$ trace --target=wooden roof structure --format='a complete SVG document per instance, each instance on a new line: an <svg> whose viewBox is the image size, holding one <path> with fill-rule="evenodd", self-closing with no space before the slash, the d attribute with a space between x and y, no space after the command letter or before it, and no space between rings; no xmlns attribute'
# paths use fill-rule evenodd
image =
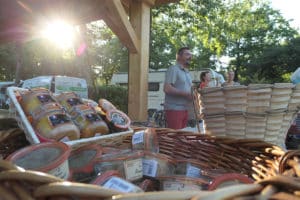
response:
<svg viewBox="0 0 300 200"><path fill-rule="evenodd" d="M39 27L39 24L53 18L59 18L66 19L74 25L79 25L102 19L107 25L118 37L123 44L129 51L129 80L128 87L129 91L128 102L128 113L130 118L135 121L147 120L147 100L148 82L150 26L150 11L152 7L174 2L178 2L180 0L0 0L0 42L18 41L23 42L32 39L37 36L34 34Z"/></svg>

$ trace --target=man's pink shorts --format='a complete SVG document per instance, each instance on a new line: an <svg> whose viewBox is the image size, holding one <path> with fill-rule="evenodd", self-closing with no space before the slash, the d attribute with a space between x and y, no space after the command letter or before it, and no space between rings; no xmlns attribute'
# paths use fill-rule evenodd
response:
<svg viewBox="0 0 300 200"><path fill-rule="evenodd" d="M166 110L165 112L167 128L177 129L181 129L186 127L187 126L188 116L188 111L186 110Z"/></svg>

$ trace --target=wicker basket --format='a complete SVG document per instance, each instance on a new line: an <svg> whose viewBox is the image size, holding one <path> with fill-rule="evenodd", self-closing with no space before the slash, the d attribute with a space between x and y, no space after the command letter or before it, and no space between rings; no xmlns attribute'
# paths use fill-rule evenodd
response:
<svg viewBox="0 0 300 200"><path fill-rule="evenodd" d="M214 177L214 173L217 169L221 174L230 173L238 173L246 175L257 181L283 173L284 169L279 172L283 165L286 167L287 163L282 161L290 151L287 152L280 147L258 139L235 139L237 138L207 135L181 130L176 130L165 128L156 128L155 130L158 138L159 148L159 153L167 155L171 157L175 160L180 160L185 159L194 160L203 167L200 168L205 174L209 174L209 176ZM149 127L133 127L134 131L140 131ZM128 136L127 141L131 141L131 136ZM288 156L289 159L293 158L294 154L292 156ZM296 157L295 156L296 162L298 162Z"/></svg>
<svg viewBox="0 0 300 200"><path fill-rule="evenodd" d="M205 174L209 174L213 177L214 170L218 170L222 173L239 173L244 174L256 180L261 180L278 174L281 157L286 153L281 148L261 140L253 139L237 139L226 137L218 137L207 135L203 135L186 132L168 131L166 132L158 132L159 138L159 152L167 155L177 160L180 159L189 159L196 160L203 165L201 169Z"/></svg>
<svg viewBox="0 0 300 200"><path fill-rule="evenodd" d="M284 143L284 139L289 127L299 110L300 102L300 86L287 83L276 83L274 84L251 84L248 86L234 86L219 88L207 88L200 90L195 87L191 90L193 91L195 113L196 119L204 119L204 129L206 134L221 136L228 136L240 139L242 138L259 139L278 145L282 145ZM211 101L213 96L215 98Z"/></svg>
<svg viewBox="0 0 300 200"><path fill-rule="evenodd" d="M0 160L0 179L2 183L0 189L1 197L5 199L57 199L61 198L66 199L117 199L121 200L130 199L148 200L150 199L165 200L169 199L182 200L221 199L254 199L275 199L295 199L299 198L300 180L299 161L300 151L290 151L286 152L278 147L260 140L241 139L241 140L225 137L218 137L206 135L202 135L184 131L178 131L170 129L156 129L159 142L160 152L173 157L175 159L180 159L185 158L197 160L202 163L202 170L209 177L215 169L224 173L242 173L250 176L257 181L252 184L242 184L238 183L230 186L219 186L215 191L170 191L150 192L131 194L126 194L99 186L89 184L70 182L65 181L61 179L44 173L21 169L7 161ZM139 130L144 129L136 126L133 130ZM128 140L132 136L128 136Z"/></svg>
<svg viewBox="0 0 300 200"><path fill-rule="evenodd" d="M199 200L206 200L215 199L213 200L233 199L299 199L299 188L300 190L299 178L295 178L286 176L277 176L251 184L238 184L217 189L213 191L173 191L151 192L126 194L94 185L62 181L54 177L51 177L46 174L31 171L9 170L3 170L0 174L0 180L4 183L0 190L1 194L1 198L6 199L61 199L70 200L74 199L83 200L87 199L126 200Z"/></svg>
<svg viewBox="0 0 300 200"><path fill-rule="evenodd" d="M64 199L91 199L95 198L100 199L109 198L113 196L121 193L117 191L108 189L95 185L84 184L80 183L68 182L54 176L41 172L33 171L29 170L25 170L14 165L6 161L0 160L0 175L1 185L0 189L1 199L46 199L50 197L57 199L63 198Z"/></svg>
<svg viewBox="0 0 300 200"><path fill-rule="evenodd" d="M300 198L299 193L300 186L299 182L299 178L295 178L283 176L277 176L269 179L251 184L239 184L220 188L214 191L190 191L180 192L176 191L170 192L155 192L139 194L126 194L113 196L112 199L117 200L170 200L168 199L177 200L229 200L227 199L236 200L243 200L264 199L289 200L287 199L295 200Z"/></svg>

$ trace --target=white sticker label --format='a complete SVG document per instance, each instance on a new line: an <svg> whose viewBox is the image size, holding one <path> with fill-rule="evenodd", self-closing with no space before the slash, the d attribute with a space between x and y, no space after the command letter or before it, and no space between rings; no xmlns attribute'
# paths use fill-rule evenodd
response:
<svg viewBox="0 0 300 200"><path fill-rule="evenodd" d="M193 166L189 163L187 164L186 175L188 177L193 177L197 178L200 177L201 174L199 173L201 172L200 169L201 168L198 168L194 166Z"/></svg>
<svg viewBox="0 0 300 200"><path fill-rule="evenodd" d="M116 177L114 177L110 178L107 182L106 180L105 184L102 186L110 189L114 189L122 192L133 192L134 190L134 185L133 185L130 183L120 178Z"/></svg>
<svg viewBox="0 0 300 200"><path fill-rule="evenodd" d="M139 179L143 177L143 170L142 159L140 158L138 159L126 161L125 160L124 165L126 180L130 180L130 181Z"/></svg>
<svg viewBox="0 0 300 200"><path fill-rule="evenodd" d="M138 131L140 132L136 132L132 137L132 142L133 146L135 144L143 143L144 141L144 131Z"/></svg>
<svg viewBox="0 0 300 200"><path fill-rule="evenodd" d="M185 184L180 182L172 181L164 181L163 184L163 190L168 190L183 191L200 190L202 189L202 187L198 185L192 184Z"/></svg>
<svg viewBox="0 0 300 200"><path fill-rule="evenodd" d="M184 184L179 182L165 181L163 183L163 190L173 190L180 191L184 189Z"/></svg>
<svg viewBox="0 0 300 200"><path fill-rule="evenodd" d="M96 133L94 137L102 136L102 134L100 133Z"/></svg>
<svg viewBox="0 0 300 200"><path fill-rule="evenodd" d="M59 141L62 142L66 142L70 141L69 137L66 136L64 137Z"/></svg>
<svg viewBox="0 0 300 200"><path fill-rule="evenodd" d="M158 162L155 160L143 159L143 175L151 177L156 177L157 173L158 166Z"/></svg>
<svg viewBox="0 0 300 200"><path fill-rule="evenodd" d="M48 173L57 177L61 178L65 180L67 180L69 176L69 167L68 160L67 160L62 163L62 164L55 168L49 171Z"/></svg>

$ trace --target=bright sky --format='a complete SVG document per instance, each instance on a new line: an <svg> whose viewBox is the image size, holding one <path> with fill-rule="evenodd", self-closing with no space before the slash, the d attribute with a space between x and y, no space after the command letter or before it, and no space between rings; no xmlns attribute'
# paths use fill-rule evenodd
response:
<svg viewBox="0 0 300 200"><path fill-rule="evenodd" d="M272 4L272 7L275 9L280 10L281 14L287 19L294 19L292 20L294 21L290 22L292 27L297 28L300 30L300 9L299 11L300 5L300 1L298 0L271 0Z"/></svg>

